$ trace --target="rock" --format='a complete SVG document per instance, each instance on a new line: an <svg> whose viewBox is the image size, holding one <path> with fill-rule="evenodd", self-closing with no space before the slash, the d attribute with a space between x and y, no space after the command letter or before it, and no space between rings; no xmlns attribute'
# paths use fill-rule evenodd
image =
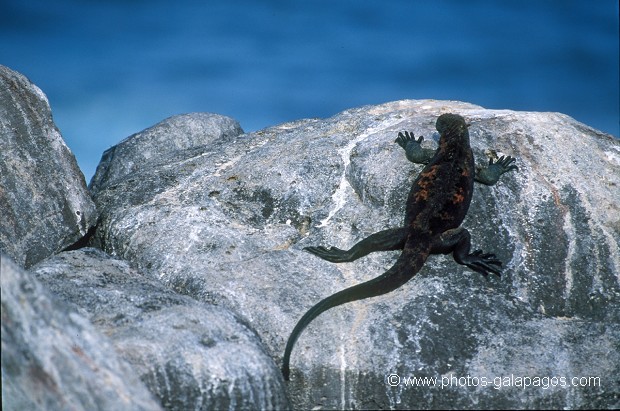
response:
<svg viewBox="0 0 620 411"><path fill-rule="evenodd" d="M155 168L171 164L182 163L184 159L200 155L211 142L218 139L223 140L229 140L243 133L242 129L238 122L232 118L210 113L194 113L182 115L173 116L146 130L131 136L104 152L100 163L90 185L93 190L101 189L102 184L119 179L138 171L144 172L147 168ZM174 139L170 139L170 135L175 135Z"/></svg>
<svg viewBox="0 0 620 411"><path fill-rule="evenodd" d="M232 310L258 332L270 355L280 362L285 342L297 321L315 302L344 288L378 276L393 264L398 253L376 253L349 264L332 264L301 251L307 245L330 245L345 248L376 231L401 225L408 191L421 166L411 164L394 140L398 131L407 130L426 137L426 145L436 147L435 121L442 112L458 112L471 122L470 135L478 164L486 164L488 155L515 155L520 172L505 175L496 187L477 186L465 226L472 234L473 247L496 253L504 263L503 278L485 278L453 262L450 256L432 256L415 279L391 294L338 307L321 315L304 331L293 352L289 394L295 408L537 408L618 407L619 400L620 338L620 142L561 114L489 110L467 103L423 100L402 101L348 110L328 119L306 119L243 135L212 139L195 151L190 146L172 156L126 174L107 171L127 167L112 158L103 162L90 186L102 216L93 244L129 261L133 266L177 291ZM423 387L406 386L406 376L476 379L477 386ZM184 139L186 125L168 130L167 140ZM506 383L501 387L481 386L481 377ZM583 377L599 377L587 386L571 386ZM542 381L568 381L568 385L541 387ZM538 386L522 387L524 378L538 378ZM400 375L400 384L390 386L392 373ZM126 165L134 161L131 156L121 159ZM191 124L195 114L182 119Z"/></svg>
<svg viewBox="0 0 620 411"><path fill-rule="evenodd" d="M120 359L109 340L92 326L88 320L64 303L50 295L33 277L31 273L20 268L2 253L0 258L2 315L2 409L6 411L16 410L157 410L162 409L127 363Z"/></svg>
<svg viewBox="0 0 620 411"><path fill-rule="evenodd" d="M167 410L248 409L289 409L285 387L278 368L273 361L264 351L256 334L226 309L200 303L187 296L180 295L162 285L159 281L146 278L130 268L126 262L111 258L100 250L85 248L79 250L61 253L32 267L33 272L54 294L76 306L99 330L110 338L120 356L129 362L140 378Z"/></svg>
<svg viewBox="0 0 620 411"><path fill-rule="evenodd" d="M0 64L0 207L2 214L0 225L0 249L18 264L27 267L71 245L83 237L96 222L98 214L86 188L85 181L73 155L64 142L53 121L48 101L42 91L22 75Z"/></svg>

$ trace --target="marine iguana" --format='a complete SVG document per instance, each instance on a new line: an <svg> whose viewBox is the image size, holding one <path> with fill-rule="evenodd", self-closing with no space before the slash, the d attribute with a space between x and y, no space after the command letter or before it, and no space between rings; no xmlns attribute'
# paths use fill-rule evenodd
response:
<svg viewBox="0 0 620 411"><path fill-rule="evenodd" d="M490 273L500 276L501 261L494 254L484 253L480 250L471 251L470 231L460 226L466 215L472 198L474 180L487 185L494 185L503 173L517 169L514 158L501 156L495 163L491 158L487 168L475 173L474 157L471 149L467 124L462 116L455 114L443 114L436 120L436 128L440 134L438 150L422 149L423 136L416 140L413 134L408 132L400 133L395 141L405 150L406 156L411 162L427 164L414 182L408 196L403 226L377 232L362 240L348 250L342 250L335 247L306 247L304 250L330 262L350 262L376 251L402 250L401 255L392 267L379 277L340 291L322 300L307 311L297 324L289 337L284 353L282 371L285 380L289 379L290 356L294 345L301 333L310 322L326 310L348 302L382 295L397 289L407 282L419 271L430 254L453 254L454 261L486 276Z"/></svg>

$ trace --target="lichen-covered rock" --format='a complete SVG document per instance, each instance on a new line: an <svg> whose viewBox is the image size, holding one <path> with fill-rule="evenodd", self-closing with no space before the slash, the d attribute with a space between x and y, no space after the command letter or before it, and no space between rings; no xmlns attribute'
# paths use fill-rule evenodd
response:
<svg viewBox="0 0 620 411"><path fill-rule="evenodd" d="M48 101L42 91L22 75L0 64L0 208L1 212L0 227L0 250L10 257L19 265L27 267L71 245L83 237L96 222L97 216L95 207L86 188L84 177L77 165L75 158L64 142L53 121Z"/></svg>
<svg viewBox="0 0 620 411"><path fill-rule="evenodd" d="M401 225L408 191L421 166L411 164L394 141L398 131L410 130L425 137L427 146L436 146L435 122L440 113L455 112L469 120L472 146L479 165L488 162L487 156L513 155L520 170L503 176L497 187L478 186L464 227L471 231L473 246L496 254L505 263L502 278L484 278L453 262L450 256L431 256L416 278L392 294L339 307L322 314L304 331L292 355L292 379L288 390L295 407L353 408L610 407L619 406L620 383L614 370L620 369L620 142L561 114L488 110L466 103L427 100L396 102L348 110L326 120L302 120L235 137L213 139L196 151L176 152L174 158L108 178L105 170L124 167L112 160L101 166L91 187L102 216L93 244L125 259L177 291L227 307L256 329L271 355L280 361L284 345L296 321L317 301L344 288L380 275L394 262L397 253L377 253L349 264L331 264L301 251L305 245L331 245L346 249L372 232ZM407 387L404 377L477 377L477 386ZM542 388L517 386L513 377L563 378L567 385ZM501 387L480 386L480 379L511 378ZM170 141L182 137L184 126L167 130ZM570 385L582 377L600 377L588 386ZM402 377L398 385L387 377L394 373Z"/></svg>
<svg viewBox="0 0 620 411"><path fill-rule="evenodd" d="M162 285L159 281L146 278L130 268L126 262L111 258L100 250L85 248L80 250L65 252L45 260L32 268L33 274L55 294L76 306L102 332L109 337L120 355L129 362L149 389L167 410L256 409L287 409L288 405L283 380L275 363L264 351L256 334L225 309L200 303L187 296L180 295Z"/></svg>
<svg viewBox="0 0 620 411"><path fill-rule="evenodd" d="M4 255L0 255L2 322L1 338L2 342L2 410L7 411L36 410L110 410L160 410L161 408L130 366L118 356L109 339L95 329L86 318L48 292L34 277L31 273L20 268Z"/></svg>

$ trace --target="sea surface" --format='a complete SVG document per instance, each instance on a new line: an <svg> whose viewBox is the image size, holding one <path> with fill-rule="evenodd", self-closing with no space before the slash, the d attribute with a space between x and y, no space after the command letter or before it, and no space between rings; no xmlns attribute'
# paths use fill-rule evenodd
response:
<svg viewBox="0 0 620 411"><path fill-rule="evenodd" d="M619 34L617 0L269 0L175 0L0 0L0 63L26 75L48 95L56 123L89 181L104 150L128 136L173 115L195 111L221 113L237 119L247 132L280 123L307 117L329 117L344 109L402 99L439 99L460 100L495 109L562 112L603 131L619 137Z"/></svg>

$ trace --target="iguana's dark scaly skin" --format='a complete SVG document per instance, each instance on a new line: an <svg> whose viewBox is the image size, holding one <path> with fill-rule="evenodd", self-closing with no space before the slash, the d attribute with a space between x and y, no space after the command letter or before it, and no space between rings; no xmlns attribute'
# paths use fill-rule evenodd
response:
<svg viewBox="0 0 620 411"><path fill-rule="evenodd" d="M462 116L454 114L443 114L437 119L436 127L440 134L439 146L436 151L421 148L422 136L417 141L411 132L399 133L396 142L405 149L407 158L412 162L427 164L414 182L408 197L403 227L385 230L371 235L345 251L334 247L308 247L303 249L331 262L349 262L376 251L402 250L401 255L393 266L381 276L346 289L324 299L311 308L299 321L288 340L284 354L282 371L285 379L289 379L289 368L290 354L297 339L305 327L315 318L326 310L345 303L389 293L406 283L419 271L430 254L452 254L456 262L486 276L490 273L500 276L501 263L494 254L486 254L479 250L470 252L470 232L460 226L467 213L472 196L474 180L489 185L494 185L502 174L517 168L512 157L501 157L497 162L489 161L488 167L475 175L474 160L469 139L468 126Z"/></svg>

